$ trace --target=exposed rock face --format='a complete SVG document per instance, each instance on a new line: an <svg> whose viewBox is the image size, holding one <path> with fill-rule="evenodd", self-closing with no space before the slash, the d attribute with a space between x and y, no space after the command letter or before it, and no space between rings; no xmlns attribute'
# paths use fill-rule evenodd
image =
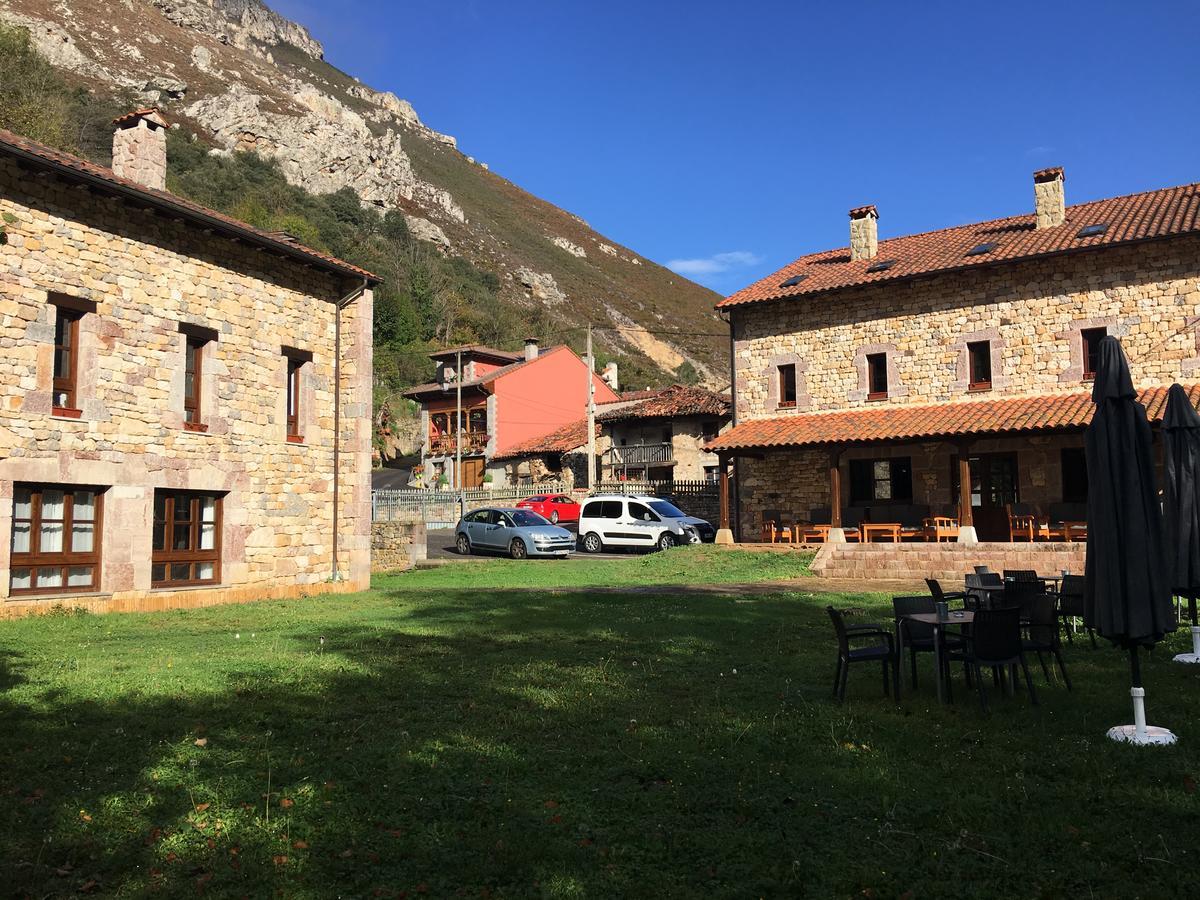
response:
<svg viewBox="0 0 1200 900"><path fill-rule="evenodd" d="M405 215L405 220L410 234L417 239L433 243L443 248L449 248L451 243L448 237L440 227L426 219L415 216Z"/></svg>
<svg viewBox="0 0 1200 900"><path fill-rule="evenodd" d="M193 29L228 44L245 49L252 40L267 45L290 44L316 59L323 59L323 48L303 26L285 19L257 0L152 0L153 5L158 8L167 19L179 26Z"/></svg>
<svg viewBox="0 0 1200 900"><path fill-rule="evenodd" d="M551 242L556 246L564 250L574 256L581 258L586 258L586 252L584 248L572 242L565 237L557 236L551 238Z"/></svg>
<svg viewBox="0 0 1200 900"><path fill-rule="evenodd" d="M527 267L522 267L516 271L517 281L526 288L529 296L548 305L554 305L564 302L567 298L550 273L537 273Z"/></svg>

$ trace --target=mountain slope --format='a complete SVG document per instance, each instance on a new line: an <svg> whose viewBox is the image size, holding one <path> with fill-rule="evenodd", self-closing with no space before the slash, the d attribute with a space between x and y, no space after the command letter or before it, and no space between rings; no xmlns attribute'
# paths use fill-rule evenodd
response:
<svg viewBox="0 0 1200 900"><path fill-rule="evenodd" d="M530 320L549 324L578 347L580 334L571 328L587 322L607 327L596 334L601 349L641 374L656 368L665 382L684 364L712 387L727 380L725 327L712 309L719 296L596 233L583 220L537 198L459 152L455 139L427 128L407 101L369 88L323 61L321 44L301 26L274 13L257 0L79 0L0 0L0 21L28 28L36 48L55 66L101 91L121 91L165 108L170 119L224 153L250 149L277 161L288 182L320 195L349 187L372 208L403 211L412 234L497 275L501 300L526 312ZM712 333L676 335L676 331Z"/></svg>

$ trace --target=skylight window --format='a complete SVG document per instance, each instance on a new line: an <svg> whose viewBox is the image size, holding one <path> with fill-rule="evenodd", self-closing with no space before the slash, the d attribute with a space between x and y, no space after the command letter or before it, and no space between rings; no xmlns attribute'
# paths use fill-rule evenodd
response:
<svg viewBox="0 0 1200 900"><path fill-rule="evenodd" d="M808 277L807 275L797 275L788 279L781 284L780 287L793 287L798 285Z"/></svg>
<svg viewBox="0 0 1200 900"><path fill-rule="evenodd" d="M1077 233L1076 238L1082 238L1100 235L1106 233L1108 227L1108 223L1103 223L1084 226Z"/></svg>
<svg viewBox="0 0 1200 900"><path fill-rule="evenodd" d="M876 262L867 268L867 273L872 273L886 271L896 264L896 260L881 260L883 261Z"/></svg>
<svg viewBox="0 0 1200 900"><path fill-rule="evenodd" d="M990 252L996 248L997 244L994 242L980 243L968 251L965 255L970 256L982 255Z"/></svg>

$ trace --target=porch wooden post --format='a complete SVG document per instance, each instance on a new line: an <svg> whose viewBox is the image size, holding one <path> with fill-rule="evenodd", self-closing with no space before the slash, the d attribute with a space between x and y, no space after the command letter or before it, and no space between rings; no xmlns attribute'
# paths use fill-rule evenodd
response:
<svg viewBox="0 0 1200 900"><path fill-rule="evenodd" d="M958 503L959 517L959 530L958 543L978 543L978 538L973 522L973 512L971 500L971 477L969 463L970 449L969 444L964 442L956 445L958 457L959 491Z"/></svg>
<svg viewBox="0 0 1200 900"><path fill-rule="evenodd" d="M845 543L845 534L843 529L842 506L842 490L840 464L841 447L832 447L829 454L830 500L830 531L827 539L828 543Z"/></svg>
<svg viewBox="0 0 1200 900"><path fill-rule="evenodd" d="M730 545L734 543L730 522L730 501L729 494L730 484L729 469L730 459L723 455L718 455L719 479L719 528L715 540L716 544Z"/></svg>

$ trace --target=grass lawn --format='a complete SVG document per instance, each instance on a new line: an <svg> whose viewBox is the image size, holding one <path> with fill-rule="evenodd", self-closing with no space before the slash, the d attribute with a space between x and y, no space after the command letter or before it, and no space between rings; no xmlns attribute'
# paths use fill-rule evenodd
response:
<svg viewBox="0 0 1200 900"><path fill-rule="evenodd" d="M1151 721L1175 728L1181 743L1172 749L1136 749L1107 742L1103 731L1130 718L1126 662L1116 651L1076 644L1067 657L1076 692L1038 682L1043 704L995 698L988 718L958 680L958 705L936 707L925 660L923 687L897 707L882 697L877 671L853 671L846 705L831 703L832 631L823 608L829 597L797 592L732 598L514 589L574 565L498 563L389 577L365 595L143 615L59 615L0 624L0 760L0 884L16 895L306 896L469 896L1163 897L1188 895L1200 872L1195 781L1200 775L1200 672L1168 661L1186 641L1181 634L1144 666ZM705 552L688 549L628 563L697 572L715 564ZM854 596L836 601L881 619L886 599Z"/></svg>

